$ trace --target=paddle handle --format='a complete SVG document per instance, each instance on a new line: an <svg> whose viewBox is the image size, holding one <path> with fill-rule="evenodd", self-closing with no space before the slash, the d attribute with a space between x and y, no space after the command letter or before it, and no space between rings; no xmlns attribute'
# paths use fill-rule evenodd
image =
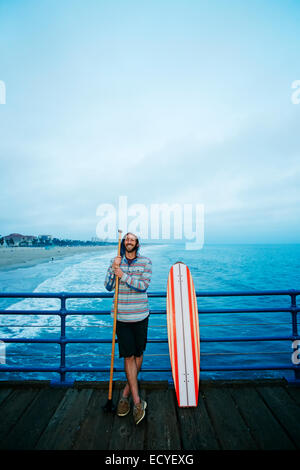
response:
<svg viewBox="0 0 300 470"><path fill-rule="evenodd" d="M116 324L117 318L118 298L119 282L119 278L120 277L116 276L115 285L114 309L113 329L112 342L111 362L110 371L109 391L108 395L108 399L111 400L112 398L112 390L113 372L114 358L115 346ZM118 230L119 234L118 245L118 256L120 256L120 251L121 241L122 231Z"/></svg>

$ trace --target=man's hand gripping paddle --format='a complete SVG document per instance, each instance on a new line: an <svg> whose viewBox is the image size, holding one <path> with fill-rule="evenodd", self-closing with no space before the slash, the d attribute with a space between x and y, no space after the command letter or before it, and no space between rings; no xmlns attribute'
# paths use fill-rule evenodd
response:
<svg viewBox="0 0 300 470"><path fill-rule="evenodd" d="M109 388L108 399L106 405L102 408L108 412L115 412L115 406L113 405L112 398L113 371L114 361L115 343L116 327L118 300L119 278L120 277L116 276L115 285L114 309L113 331L112 340L111 362L110 371L110 375ZM118 230L119 234L118 247L118 256L120 256L121 237L122 231Z"/></svg>

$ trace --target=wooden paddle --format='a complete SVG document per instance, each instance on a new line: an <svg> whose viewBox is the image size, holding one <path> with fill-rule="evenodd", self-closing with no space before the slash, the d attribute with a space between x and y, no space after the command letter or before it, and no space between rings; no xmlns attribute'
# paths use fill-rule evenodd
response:
<svg viewBox="0 0 300 470"><path fill-rule="evenodd" d="M108 399L106 404L104 407L104 411L114 411L115 407L112 402L112 395L113 373L114 360L115 346L116 326L117 316L118 300L119 278L120 277L116 276L115 285L114 309L113 329L112 342L111 362L110 371L110 377L109 386ZM119 235L118 244L118 256L120 256L121 237L122 231L118 230Z"/></svg>

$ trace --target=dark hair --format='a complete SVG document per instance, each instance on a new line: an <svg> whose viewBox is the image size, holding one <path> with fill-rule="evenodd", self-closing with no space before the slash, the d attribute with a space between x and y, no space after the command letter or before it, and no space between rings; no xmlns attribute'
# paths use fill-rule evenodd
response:
<svg viewBox="0 0 300 470"><path fill-rule="evenodd" d="M125 248L125 240L128 234L131 234L135 236L136 238L136 253L138 252L139 248L139 240L137 236L131 232L127 232L123 237L122 241L121 242L120 251L120 255L122 258L125 254L126 249Z"/></svg>

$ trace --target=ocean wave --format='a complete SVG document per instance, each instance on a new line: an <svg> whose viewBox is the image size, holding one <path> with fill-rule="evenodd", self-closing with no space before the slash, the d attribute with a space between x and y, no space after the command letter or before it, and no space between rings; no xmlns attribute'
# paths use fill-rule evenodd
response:
<svg viewBox="0 0 300 470"><path fill-rule="evenodd" d="M24 311L25 315L16 315L10 314L6 316L1 316L0 321L0 325L6 327L3 332L3 336L12 338L20 336L33 338L45 333L52 333L57 330L60 325L60 320L59 316L50 312L60 310L60 299L52 298L27 298L18 301L6 308L7 311L20 310ZM39 284L32 292L36 293L85 292L90 293L101 292L105 291L104 284L104 280L107 268L112 255L108 252L104 254L97 254L81 261L75 264L67 265L59 274L49 277ZM67 308L71 310L98 310L103 302L103 299L70 299L67 303ZM83 327L89 325L92 316L77 315L67 317L67 325L71 327ZM40 310L48 312L49 310L49 315L26 315L27 312ZM107 325L107 323L98 317L96 321L98 325Z"/></svg>

